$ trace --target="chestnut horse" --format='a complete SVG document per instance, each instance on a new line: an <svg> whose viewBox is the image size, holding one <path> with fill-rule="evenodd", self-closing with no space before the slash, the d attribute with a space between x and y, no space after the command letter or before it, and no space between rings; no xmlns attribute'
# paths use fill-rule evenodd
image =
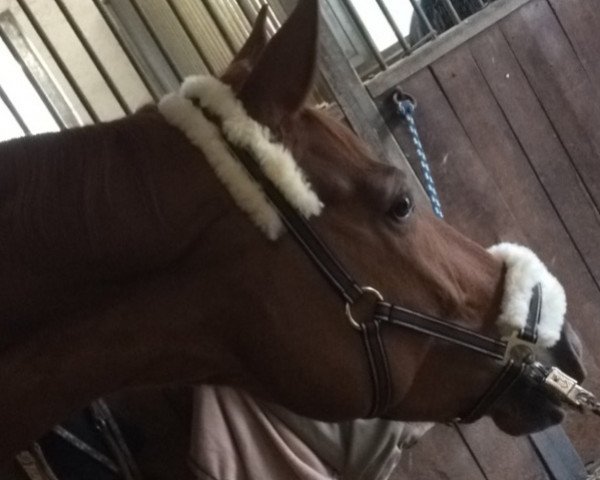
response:
<svg viewBox="0 0 600 480"><path fill-rule="evenodd" d="M330 421L364 417L371 407L372 388L369 368L360 336L349 325L337 296L288 234L273 242L266 239L232 200L198 150L152 106L118 121L0 143L0 420L0 452L5 459L92 399L110 392L143 385L215 383L233 385L306 416ZM503 292L504 264L431 214L426 206L410 207L412 192L405 173L376 159L353 133L331 118L304 105L315 75L319 9L316 0L305 0L269 43L259 25L222 78L231 86L250 116L270 129L274 137L290 150L325 206L321 215L309 222L352 273L365 285L375 285L385 297L411 309L445 318L483 334L499 338L496 324ZM406 330L389 328L384 335L391 374L392 400L382 417L410 421L449 421L472 406L495 379L501 366L457 346ZM488 413L502 429L516 435L560 422L563 413L553 401L515 384ZM551 352L553 362L572 375L581 376L578 361L565 336Z"/></svg>

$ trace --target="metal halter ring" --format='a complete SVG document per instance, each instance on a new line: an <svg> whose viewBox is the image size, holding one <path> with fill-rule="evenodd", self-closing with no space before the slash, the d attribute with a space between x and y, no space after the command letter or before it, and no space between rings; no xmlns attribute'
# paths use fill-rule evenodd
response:
<svg viewBox="0 0 600 480"><path fill-rule="evenodd" d="M393 101L398 105L401 101L408 100L413 104L414 108L418 107L417 106L417 102L415 98L411 95L403 91L400 87L396 87L395 92L393 95Z"/></svg>
<svg viewBox="0 0 600 480"><path fill-rule="evenodd" d="M351 311L352 305L348 302L346 302L345 307L345 312L348 319L350 323L355 329L360 330L362 329L361 325L355 320L352 314L352 309ZM375 296L378 301L383 301L383 297L379 291L372 287L368 286L360 287L363 294L369 293Z"/></svg>

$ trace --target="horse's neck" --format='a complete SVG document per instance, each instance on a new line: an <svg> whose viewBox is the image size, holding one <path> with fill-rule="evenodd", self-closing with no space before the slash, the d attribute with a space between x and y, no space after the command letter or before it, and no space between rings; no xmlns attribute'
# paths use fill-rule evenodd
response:
<svg viewBox="0 0 600 480"><path fill-rule="evenodd" d="M180 373L176 380L185 381L186 364L193 365L189 380L202 380L215 373L215 357L220 356L211 338L210 325L220 307L208 293L204 313L195 312L193 336L183 326L164 337L167 326L148 319L147 309L139 308L150 298L160 298L162 284L155 285L156 294L134 300L141 290L152 288L152 272L165 267L187 251L193 241L201 240L203 230L215 217L215 198L216 182L192 146L153 111L120 122L0 144L0 389L1 456L37 437L72 410L105 393L130 385L171 382L173 371ZM201 283L193 286L199 297L203 295ZM207 347L203 348L204 325ZM206 271L206 282L213 280Z"/></svg>
<svg viewBox="0 0 600 480"><path fill-rule="evenodd" d="M216 317L209 304L205 315L199 314L194 317L199 329L207 326L205 335L190 346L191 340L181 340L185 333L175 327L165 339L166 328L158 328L127 305L113 305L112 299L108 299L107 304L97 304L64 317L51 319L46 325L32 329L14 344L0 351L0 423L2 430L0 437L0 461L5 460L45 433L55 424L65 419L72 412L82 408L98 397L127 388L174 383L187 384L195 382L209 381L227 368L209 325ZM121 294L130 298L135 295L135 288Z"/></svg>
<svg viewBox="0 0 600 480"><path fill-rule="evenodd" d="M198 161L197 153L179 133L170 127L155 112L143 112L127 119L107 124L0 144L0 313L13 318L31 315L61 304L61 295L74 291L100 280L113 280L165 265L182 253L191 239L197 237L202 226L201 214L195 223L190 222L189 214L201 211L203 190L210 191L210 186L202 185L202 162ZM22 311L24 305L30 306L30 311Z"/></svg>
<svg viewBox="0 0 600 480"><path fill-rule="evenodd" d="M0 397L0 423L7 434L0 437L0 455L3 459L28 445L75 409L82 407L101 394L112 391L129 382L131 373L139 364L139 349L134 341L129 350L109 347L123 341L123 328L116 329L109 315L87 315L80 313L67 320L60 318L60 326L54 325L34 329L16 343L0 352L0 383L3 393Z"/></svg>

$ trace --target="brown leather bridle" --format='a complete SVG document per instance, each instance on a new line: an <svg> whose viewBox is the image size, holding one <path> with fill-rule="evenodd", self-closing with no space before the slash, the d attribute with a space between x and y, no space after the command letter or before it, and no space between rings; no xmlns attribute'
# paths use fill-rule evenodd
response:
<svg viewBox="0 0 600 480"><path fill-rule="evenodd" d="M392 399L392 383L386 350L381 335L383 325L402 327L417 332L457 345L497 361L500 371L495 380L477 402L459 420L469 422L481 417L520 377L541 387L560 401L580 410L587 409L600 415L600 406L593 394L579 386L576 381L555 367L549 368L536 361L534 354L542 301L542 290L539 284L535 284L525 328L508 339L496 339L432 316L417 312L385 301L377 289L362 286L349 274L335 255L316 233L308 222L289 202L262 170L259 164L249 152L235 145L224 136L229 148L254 180L259 184L289 232L344 302L347 320L361 334L367 355L373 389L373 399L367 418L382 416L388 409ZM353 317L352 307L367 296L373 296L375 303L372 317L359 322ZM208 118L214 119L213 115L206 111Z"/></svg>

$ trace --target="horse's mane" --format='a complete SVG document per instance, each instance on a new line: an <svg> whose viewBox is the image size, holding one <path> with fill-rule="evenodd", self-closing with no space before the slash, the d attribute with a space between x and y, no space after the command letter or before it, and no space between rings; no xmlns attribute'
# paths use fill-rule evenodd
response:
<svg viewBox="0 0 600 480"><path fill-rule="evenodd" d="M197 155L180 132L168 125L153 105L143 109L128 117L105 123L13 140L0 144L0 217L9 230L6 235L0 235L0 264L5 250L19 242L22 252L35 252L60 245L66 248L73 243L73 248L86 250L93 258L108 257L106 251L111 248L106 239L129 238L133 233L132 219L145 229L152 227L152 237L144 236L144 240L156 242L150 248L162 249L173 231L187 220L169 210L169 217L165 222L161 204L155 196L161 192L163 187L154 188L158 178L169 189L178 188L172 185L183 175L175 172L177 166ZM59 257L50 250L45 263ZM136 252L130 252L132 261L137 257Z"/></svg>
<svg viewBox="0 0 600 480"><path fill-rule="evenodd" d="M150 151L161 143L161 137L170 130L154 106L145 106L133 115L112 121L70 129L57 133L46 133L10 140L1 145L0 169L9 161L21 163L26 162L42 162L70 157L83 159L103 155L109 156L117 150L125 149L133 154Z"/></svg>

